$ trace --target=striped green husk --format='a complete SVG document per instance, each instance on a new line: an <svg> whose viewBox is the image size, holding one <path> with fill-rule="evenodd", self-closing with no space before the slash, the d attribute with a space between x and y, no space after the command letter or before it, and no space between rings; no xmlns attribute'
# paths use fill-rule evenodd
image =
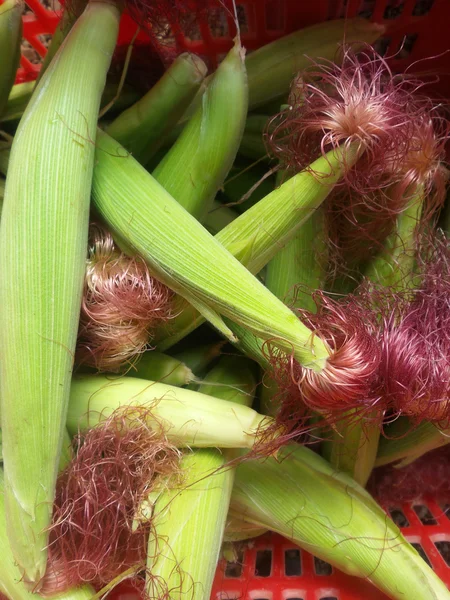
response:
<svg viewBox="0 0 450 600"><path fill-rule="evenodd" d="M93 198L96 208L120 243L120 239L144 258L152 273L196 307L215 327L231 340L236 339L223 321L224 316L248 329L263 339L271 339L276 346L291 351L301 364L320 372L328 356L327 347L317 338L311 339L311 332L242 265L165 191L155 179L113 140L100 130L97 137L97 162L93 182ZM324 189L322 196L328 194L329 186L319 184Z"/></svg>
<svg viewBox="0 0 450 600"><path fill-rule="evenodd" d="M48 534L46 529L50 522L56 477L67 407L84 277L88 227L90 190L94 158L94 143L99 105L118 30L119 12L113 5L103 2L92 2L69 35L36 89L21 121L11 151L1 223L0 248L0 296L2 308L0 319L0 341L2 352L0 384L8 532L15 558L29 581L38 582L45 572Z"/></svg>
<svg viewBox="0 0 450 600"><path fill-rule="evenodd" d="M127 376L150 380L164 383L168 385L181 386L187 385L196 379L192 370L179 360L170 356L154 351L147 351L142 355L137 363L129 368L126 373Z"/></svg>
<svg viewBox="0 0 450 600"><path fill-rule="evenodd" d="M342 157L337 153L331 152L313 162L309 168L289 179L285 183L249 209L216 235L215 239L241 262L252 273L256 274L284 247L327 197L342 175L344 167ZM194 317L192 309L182 310L182 306L178 305L179 316L171 320L170 324L155 333L155 340L159 349L165 350L194 330L202 321L201 315ZM357 160L357 154L354 147L350 147L344 163L348 166Z"/></svg>
<svg viewBox="0 0 450 600"><path fill-rule="evenodd" d="M220 356L221 350L225 342L221 341L215 343L198 346L190 347L175 354L175 358L181 361L189 367L195 374L202 374L209 367L210 363Z"/></svg>
<svg viewBox="0 0 450 600"><path fill-rule="evenodd" d="M405 466L413 462L421 456L430 451L450 443L450 430L441 430L434 423L424 422L415 426L406 418L400 418L385 428L385 437L381 437L376 460L375 466L381 466L395 462L398 462L399 467Z"/></svg>
<svg viewBox="0 0 450 600"><path fill-rule="evenodd" d="M147 409L147 420L156 427L162 426L168 438L181 447L251 448L258 439L259 430L270 425L272 421L248 407L235 405L220 399L202 393L151 381L125 377L112 380L106 376L75 376L72 382L71 394L67 418L67 429L71 435L90 429L108 417L119 407L134 407Z"/></svg>
<svg viewBox="0 0 450 600"><path fill-rule="evenodd" d="M0 594L4 594L10 600L36 600L40 596L28 589L22 580L22 575L13 557L6 531L6 518L4 496L4 483L3 470L0 468L0 553L1 557L0 564ZM51 596L55 600L90 600L95 593L94 589L87 585L70 589L62 593Z"/></svg>
<svg viewBox="0 0 450 600"><path fill-rule="evenodd" d="M153 513L154 532L149 541L147 569L147 592L150 597L162 597L161 582L164 589L171 590L170 598L174 600L188 596L193 600L209 598L222 541L234 478L234 468L222 468L233 455L232 451L222 453L212 448L195 451L184 456L181 463L183 474L178 486L172 487L161 493L156 502ZM225 357L205 378L205 384L199 387L199 391L228 401L246 405L250 405L256 384L251 366L240 358Z"/></svg>
<svg viewBox="0 0 450 600"><path fill-rule="evenodd" d="M403 537L400 531L366 491L348 476L337 471L319 456L305 447L293 445L282 450L281 461L270 458L263 461L243 461L236 471L230 514L235 514L256 525L269 528L292 540L301 547L350 575L366 578L391 598L401 600L412 598L416 600L442 600L450 598L450 593L442 582L416 551Z"/></svg>
<svg viewBox="0 0 450 600"><path fill-rule="evenodd" d="M204 219L218 190L222 185L234 161L241 140L247 114L248 97L247 82L244 61L244 51L237 41L211 79L202 97L201 103L176 142L153 172L155 179L191 214L200 220Z"/></svg>
<svg viewBox="0 0 450 600"><path fill-rule="evenodd" d="M106 129L107 133L125 147L141 164L146 165L158 149L167 133L177 122L197 92L207 72L207 67L199 57L185 53L178 56L161 78L150 90L147 94L132 106L120 114Z"/></svg>
<svg viewBox="0 0 450 600"><path fill-rule="evenodd" d="M24 7L24 0L5 0L0 6L0 121L7 104L9 95L15 80L17 69L20 65L22 33L22 15Z"/></svg>
<svg viewBox="0 0 450 600"><path fill-rule="evenodd" d="M239 216L237 212L217 201L214 201L211 209L207 215L204 224L206 229L213 235L215 235L227 226Z"/></svg>

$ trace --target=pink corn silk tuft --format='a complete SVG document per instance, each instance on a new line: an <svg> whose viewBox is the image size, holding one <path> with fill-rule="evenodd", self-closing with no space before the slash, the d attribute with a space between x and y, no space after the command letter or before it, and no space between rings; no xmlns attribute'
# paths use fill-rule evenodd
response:
<svg viewBox="0 0 450 600"><path fill-rule="evenodd" d="M309 408L325 416L327 421L337 419L342 412L352 408L359 408L362 414L376 405L383 409L378 391L379 381L379 367L381 358L379 330L375 314L371 308L367 295L349 295L340 301L326 296L323 292L317 291L314 296L318 307L317 313L313 314L305 310L298 310L300 319L328 345L330 353L324 369L318 373L302 367L291 357L285 355L267 346L266 352L272 366L272 375L277 383L280 392L276 399L282 404L276 419L278 423L289 424L298 430L303 429Z"/></svg>
<svg viewBox="0 0 450 600"><path fill-rule="evenodd" d="M180 452L166 440L162 431L152 430L147 426L148 409L128 408L115 411L107 420L85 434L77 436L74 442L76 453L75 458L58 478L49 546L49 564L40 594L49 595L87 582L100 588L131 567L141 566L141 570L145 568L147 541L151 528L151 522L145 522L133 533L132 523L142 499L146 498L160 475L178 475Z"/></svg>
<svg viewBox="0 0 450 600"><path fill-rule="evenodd" d="M422 283L420 288L412 295L393 295L391 302L387 302L382 312L383 322L381 377L383 381L383 393L388 403L397 413L408 415L418 422L425 420L436 421L444 424L450 422L450 244L442 237L433 239L433 247L429 247L420 267Z"/></svg>
<svg viewBox="0 0 450 600"><path fill-rule="evenodd" d="M294 173L306 168L316 159L334 148L344 149L354 143L364 152L354 167L344 168L344 178L331 193L325 204L330 232L331 258L334 263L366 259L381 247L383 241L393 229L397 215L404 209L408 201L407 189L413 184L421 183L425 186L429 200L426 213L429 217L443 203L445 175L442 162L445 158L445 143L448 138L448 124L428 97L418 93L423 83L403 75L393 75L386 62L369 47L357 55L348 46L344 51L342 68L326 61L322 64L313 63L311 68L295 80L292 87L289 107L270 121L265 137L269 152L279 159L282 167Z"/></svg>
<svg viewBox="0 0 450 600"><path fill-rule="evenodd" d="M450 444L425 454L409 465L402 468L396 468L392 465L376 468L372 474L368 484L368 490L379 502L387 506L397 506L403 502L409 502L421 499L425 495L430 495L436 502L450 503Z"/></svg>
<svg viewBox="0 0 450 600"><path fill-rule="evenodd" d="M93 241L89 254L81 312L76 361L105 371L115 372L127 364L131 364L148 346L153 327L157 324L170 318L172 293L167 287L151 276L144 261L139 257L129 257L116 250L111 235L97 226L92 226Z"/></svg>

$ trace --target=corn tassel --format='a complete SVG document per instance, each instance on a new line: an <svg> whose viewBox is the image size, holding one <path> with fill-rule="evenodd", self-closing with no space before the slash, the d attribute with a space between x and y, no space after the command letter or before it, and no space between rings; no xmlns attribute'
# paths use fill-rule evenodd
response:
<svg viewBox="0 0 450 600"><path fill-rule="evenodd" d="M120 243L121 238L145 259L152 273L160 280L184 297L204 315L224 335L234 342L236 338L222 320L224 316L248 329L263 339L272 339L277 346L292 352L301 364L318 371L322 369L329 354L323 342L315 338L311 342L311 331L236 260L147 173L142 167L105 133L99 131L97 138L97 153L98 161L93 178L93 197L96 208ZM326 196L330 187L313 181L321 187L321 197Z"/></svg>
<svg viewBox="0 0 450 600"><path fill-rule="evenodd" d="M207 68L203 61L197 56L186 53L179 55L162 77L143 98L118 116L106 129L107 133L132 153L141 164L146 165L158 149L168 131L175 125L197 92L207 72Z"/></svg>
<svg viewBox="0 0 450 600"><path fill-rule="evenodd" d="M178 486L172 487L161 493L153 507L155 535L150 537L148 552L147 573L147 595L152 598L161 597L164 590L170 590L170 598L174 600L183 598L188 594L194 600L209 598L221 546L234 478L234 468L223 468L227 460L233 456L232 450L224 453L212 448L193 451L182 458L183 477ZM239 404L250 405L256 384L250 365L243 364L242 358L224 358L208 375L199 391ZM164 589L160 589L162 581Z"/></svg>
<svg viewBox="0 0 450 600"><path fill-rule="evenodd" d="M92 2L71 32L36 89L22 119L12 147L1 222L0 261L2 275L0 289L2 312L0 331L2 352L1 369L1 403L5 476L5 498L9 536L14 556L29 582L38 582L44 574L47 560L47 539L68 400L84 277L88 227L90 190L94 158L94 137L100 99L116 40L119 18L118 8L104 2ZM28 359L22 354L26 347Z"/></svg>
<svg viewBox="0 0 450 600"><path fill-rule="evenodd" d="M283 450L281 463L272 458L261 461L243 461L236 471L231 507L231 515L236 514L256 525L269 528L292 540L301 547L350 575L366 578L379 589L393 599L413 598L417 600L442 600L450 598L450 593L444 584L403 537L400 531L366 491L344 473L340 473L312 451L302 446L290 446Z"/></svg>
<svg viewBox="0 0 450 600"><path fill-rule="evenodd" d="M22 15L24 7L24 0L5 0L0 6L0 120L7 105L10 92L13 86L16 75L17 69L20 63L22 32Z"/></svg>
<svg viewBox="0 0 450 600"><path fill-rule="evenodd" d="M106 377L96 376L78 376L73 379L67 421L67 429L71 435L75 435L79 430L86 431L111 415L113 411L121 407L143 407L148 409L148 421L158 427L162 426L168 438L181 446L232 448L251 448L258 440L262 429L272 424L270 419L245 406L234 405L229 402L198 392L145 380L124 377L112 380Z"/></svg>
<svg viewBox="0 0 450 600"><path fill-rule="evenodd" d="M244 51L237 41L234 46L219 66L202 97L202 102L176 142L153 172L155 179L191 214L200 220L204 219L218 190L222 185L235 159L244 128L247 113L248 95L244 56Z"/></svg>

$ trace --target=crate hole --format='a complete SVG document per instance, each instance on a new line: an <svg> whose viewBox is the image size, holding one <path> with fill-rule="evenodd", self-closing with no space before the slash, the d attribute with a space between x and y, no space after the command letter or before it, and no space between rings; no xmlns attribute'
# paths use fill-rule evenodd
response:
<svg viewBox="0 0 450 600"><path fill-rule="evenodd" d="M413 10L413 16L421 16L425 15L429 13L433 5L435 0L417 0Z"/></svg>
<svg viewBox="0 0 450 600"><path fill-rule="evenodd" d="M448 567L450 567L450 541L441 541L437 542L434 542L435 545L439 553L444 560Z"/></svg>
<svg viewBox="0 0 450 600"><path fill-rule="evenodd" d="M248 33L249 29L249 22L248 13L249 7L242 4L237 4L236 9L238 22L240 29L241 34Z"/></svg>
<svg viewBox="0 0 450 600"><path fill-rule="evenodd" d="M242 574L244 558L244 552L240 549L236 554L236 560L232 562L227 561L225 571L225 578L239 578Z"/></svg>
<svg viewBox="0 0 450 600"><path fill-rule="evenodd" d="M442 504L441 507L442 510L445 515L449 520L450 518L450 505L448 504Z"/></svg>
<svg viewBox="0 0 450 600"><path fill-rule="evenodd" d="M208 23L211 33L214 38L220 38L229 37L229 32L227 19L227 15L222 7L211 7L208 12Z"/></svg>
<svg viewBox="0 0 450 600"><path fill-rule="evenodd" d="M403 59L409 57L414 47L416 41L418 37L417 33L413 34L409 34L404 37L397 51L396 58Z"/></svg>
<svg viewBox="0 0 450 600"><path fill-rule="evenodd" d="M314 557L314 570L317 575L322 576L328 576L332 574L333 570L332 571L332 566L328 563L318 558Z"/></svg>
<svg viewBox="0 0 450 600"><path fill-rule="evenodd" d="M272 565L272 550L259 550L256 555L255 568L255 575L259 577L268 577L271 575ZM254 600L259 600L258 598Z"/></svg>
<svg viewBox="0 0 450 600"><path fill-rule="evenodd" d="M360 5L358 13L358 17L359 16L363 18L371 18L372 16L375 5L375 0L363 0Z"/></svg>
<svg viewBox="0 0 450 600"><path fill-rule="evenodd" d="M195 41L199 41L203 39L200 27L200 19L192 19L189 23L187 27L184 28L184 35L188 40Z"/></svg>
<svg viewBox="0 0 450 600"><path fill-rule="evenodd" d="M320 600L337 600L339 599L335 596L322 596L321 595Z"/></svg>
<svg viewBox="0 0 450 600"><path fill-rule="evenodd" d="M383 18L389 20L398 18L402 14L403 10L403 0L391 0L391 1L386 8L384 13Z"/></svg>
<svg viewBox="0 0 450 600"><path fill-rule="evenodd" d="M422 524L427 525L436 525L437 523L435 519L426 505L414 505L413 508L414 511L420 520Z"/></svg>
<svg viewBox="0 0 450 600"><path fill-rule="evenodd" d="M39 64L43 61L36 49L31 45L29 41L24 38L21 44L21 54L33 64Z"/></svg>
<svg viewBox="0 0 450 600"><path fill-rule="evenodd" d="M401 528L410 526L410 524L404 513L399 509L394 508L396 509L389 509L389 512L393 521L397 526Z"/></svg>
<svg viewBox="0 0 450 600"><path fill-rule="evenodd" d="M284 3L280 4L279 0L269 0L265 5L265 11L266 31L284 31L285 27L285 7Z"/></svg>
<svg viewBox="0 0 450 600"><path fill-rule="evenodd" d="M290 596L285 599L286 600L304 600L304 598L299 596Z"/></svg>
<svg viewBox="0 0 450 600"><path fill-rule="evenodd" d="M422 546L420 543L417 543L411 542L411 544L419 554L422 559L431 567L433 567L432 566L429 559Z"/></svg>
<svg viewBox="0 0 450 600"><path fill-rule="evenodd" d="M386 37L382 37L375 41L373 45L374 48L377 53L382 56L385 56L388 50L391 43L391 38Z"/></svg>
<svg viewBox="0 0 450 600"><path fill-rule="evenodd" d="M297 549L290 549L285 551L285 576L297 576L301 575L302 570L301 569L301 560L300 551Z"/></svg>

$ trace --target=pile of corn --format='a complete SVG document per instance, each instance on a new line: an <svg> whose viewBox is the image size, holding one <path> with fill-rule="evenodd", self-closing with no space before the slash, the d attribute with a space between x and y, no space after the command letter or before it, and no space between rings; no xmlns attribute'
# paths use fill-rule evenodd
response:
<svg viewBox="0 0 450 600"><path fill-rule="evenodd" d="M20 54L23 0L5 0L0 6L0 192L2 203L0 238L0 405L1 409L0 590L10 600L52 595L69 599L101 597L126 577L142 583L144 598L208 600L222 545L273 530L350 575L367 579L390 598L424 600L450 598L450 593L365 488L374 466L400 461L404 465L445 443L450 383L446 353L445 289L448 243L436 224L447 182L441 152L448 135L444 116L435 125L433 105L414 100L414 84L393 75L371 47L384 28L359 19L331 21L294 33L247 55L238 38L215 72L210 73L200 57L182 53L142 98L126 85L112 92L107 81L123 6L111 0L89 0L82 10L64 13L36 84L14 85ZM391 356L400 343L409 358L419 345L445 357L435 362L432 375L423 376L419 362L407 377ZM346 237L372 250L342 257L333 245ZM425 303L421 318L434 332L407 325ZM382 230L375 243L370 224ZM390 341L401 329L404 343ZM378 222L384 208L390 223Z"/></svg>

